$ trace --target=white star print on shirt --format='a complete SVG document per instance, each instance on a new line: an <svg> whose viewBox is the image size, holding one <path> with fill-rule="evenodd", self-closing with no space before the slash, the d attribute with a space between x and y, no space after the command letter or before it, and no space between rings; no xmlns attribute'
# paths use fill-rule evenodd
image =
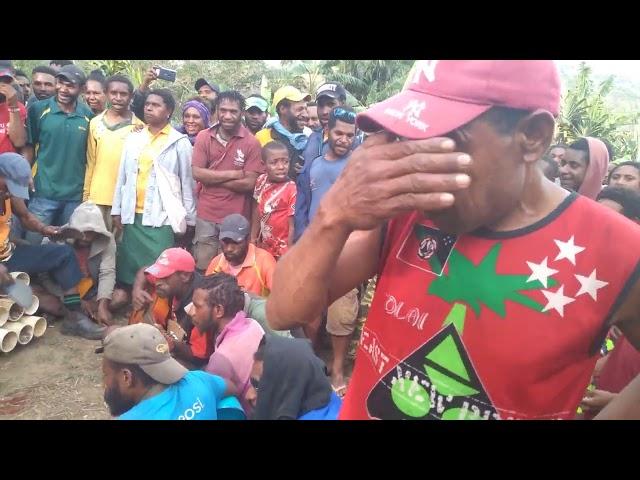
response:
<svg viewBox="0 0 640 480"><path fill-rule="evenodd" d="M545 312L554 308L560 315L562 318L564 315L564 306L571 303L575 301L575 299L570 297L565 296L563 292L564 286L563 284L559 289L555 292L544 290L542 292L546 298L548 303L547 304L542 311Z"/></svg>
<svg viewBox="0 0 640 480"><path fill-rule="evenodd" d="M527 282L538 280L542 283L545 288L549 287L548 286L548 278L559 271L547 267L548 257L546 257L540 264L536 264L528 261L526 262L532 272L531 276L527 280Z"/></svg>
<svg viewBox="0 0 640 480"><path fill-rule="evenodd" d="M576 255L581 252L585 250L585 247L575 245L574 240L574 236L573 236L566 242L555 240L554 241L559 248L559 252L555 260L556 261L566 258L575 266Z"/></svg>
<svg viewBox="0 0 640 480"><path fill-rule="evenodd" d="M591 273L589 277L584 276L575 274L576 279L580 282L581 286L579 291L575 296L577 297L583 294L587 293L591 296L593 300L597 301L597 291L602 288L608 285L608 282L601 281L596 278L596 268Z"/></svg>

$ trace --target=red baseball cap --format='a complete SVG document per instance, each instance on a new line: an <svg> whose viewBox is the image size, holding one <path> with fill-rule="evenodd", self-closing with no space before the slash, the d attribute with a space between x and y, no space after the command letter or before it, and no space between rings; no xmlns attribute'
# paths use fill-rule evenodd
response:
<svg viewBox="0 0 640 480"><path fill-rule="evenodd" d="M194 272L196 266L195 261L190 253L183 249L179 248L171 248L164 251L158 258L155 263L146 269L145 272L156 278L165 278L177 272Z"/></svg>
<svg viewBox="0 0 640 480"><path fill-rule="evenodd" d="M451 132L477 117L494 106L500 106L531 111L542 109L558 116L560 103L560 81L555 63L549 60L421 60L416 62L409 75L403 91L360 114L357 119L358 127L366 132L374 132L383 129L410 139L423 139L435 137Z"/></svg>

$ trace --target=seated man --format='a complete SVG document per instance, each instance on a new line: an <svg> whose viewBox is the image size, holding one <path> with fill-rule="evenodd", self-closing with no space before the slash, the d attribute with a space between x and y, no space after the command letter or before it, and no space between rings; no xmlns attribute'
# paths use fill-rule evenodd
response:
<svg viewBox="0 0 640 480"><path fill-rule="evenodd" d="M214 349L214 341L211 335L203 334L195 328L188 313L192 313L192 302L195 284L201 281L203 277L196 269L195 260L187 251L177 248L172 248L164 251L153 265L138 272L133 288L133 299L134 313L129 323L143 323L155 324L167 333L169 343L173 355L190 367L201 368L207 363ZM255 295L245 293L243 307L246 313L257 321L271 334L273 332L266 327L265 308L265 300ZM277 332L281 336L290 336L288 331Z"/></svg>
<svg viewBox="0 0 640 480"><path fill-rule="evenodd" d="M49 237L58 237L59 227L46 226L26 208L24 201L29 198L28 188L31 177L31 169L24 157L14 153L0 154L0 247L0 260L8 271L21 271L32 275L47 272L64 291L62 314L66 317L60 332L66 335L74 335L93 340L102 338L105 328L99 326L82 313L78 284L84 276L82 273L74 252L70 246L50 243L45 245L16 245L10 241L9 236L12 212L18 217L25 229Z"/></svg>
<svg viewBox="0 0 640 480"><path fill-rule="evenodd" d="M236 399L228 396L238 394L233 385L221 378L201 371L190 372L170 356L169 347L161 333L153 325L137 324L113 329L104 339L103 346L96 349L96 353L104 353L102 365L105 389L104 399L112 415L124 420L213 420L231 417L242 417L240 405Z"/></svg>
<svg viewBox="0 0 640 480"><path fill-rule="evenodd" d="M243 310L244 294L233 276L221 273L203 279L196 287L193 297L194 309L192 319L194 326L203 334L215 339L215 348L210 357L205 370L228 380L234 384L238 392L240 400L246 412L250 412L250 406L245 396L250 387L250 376L253 363L253 356L265 334L263 328L254 320L247 317Z"/></svg>
<svg viewBox="0 0 640 480"><path fill-rule="evenodd" d="M265 250L257 247L249 242L249 238L251 229L248 220L240 214L232 214L224 218L221 225L219 237L222 245L222 252L212 260L206 271L206 275L221 272L229 274L236 277L238 284L247 292L251 292L264 297L268 296L271 289L273 272L275 268L276 262L273 256Z"/></svg>
<svg viewBox="0 0 640 480"><path fill-rule="evenodd" d="M87 315L102 325L111 325L112 319L112 313L125 304L127 298L114 299L116 246L113 236L107 229L101 212L98 206L92 202L85 202L77 207L71 215L69 224L61 227L60 236L70 240L83 276L78 287L82 308ZM62 306L58 298L43 291L36 290L41 302L41 309L57 315Z"/></svg>

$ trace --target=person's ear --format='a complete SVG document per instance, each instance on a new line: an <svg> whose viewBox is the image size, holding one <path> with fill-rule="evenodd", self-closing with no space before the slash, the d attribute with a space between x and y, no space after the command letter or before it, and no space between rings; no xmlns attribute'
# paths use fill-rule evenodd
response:
<svg viewBox="0 0 640 480"><path fill-rule="evenodd" d="M530 163L537 161L548 149L551 143L553 137L555 125L555 121L551 113L545 110L536 110L519 121L517 127L517 139L521 148L524 161Z"/></svg>
<svg viewBox="0 0 640 480"><path fill-rule="evenodd" d="M134 382L134 378L133 374L130 369L125 368L120 371L120 378L122 382L122 383L125 387L130 388L133 386Z"/></svg>
<svg viewBox="0 0 640 480"><path fill-rule="evenodd" d="M212 310L214 318L219 319L224 317L225 311L224 307L221 305L215 305Z"/></svg>

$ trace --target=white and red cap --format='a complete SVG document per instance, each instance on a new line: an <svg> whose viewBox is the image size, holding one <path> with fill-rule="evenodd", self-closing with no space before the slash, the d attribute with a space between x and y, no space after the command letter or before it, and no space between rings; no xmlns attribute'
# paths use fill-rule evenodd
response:
<svg viewBox="0 0 640 480"><path fill-rule="evenodd" d="M158 258L155 263L146 269L145 273L151 274L153 277L163 279L177 272L194 272L196 266L195 261L190 253L183 249L179 248L171 248L164 251Z"/></svg>
<svg viewBox="0 0 640 480"><path fill-rule="evenodd" d="M358 127L366 132L375 132L383 129L409 139L422 139L440 136L458 128L495 106L534 111L540 109L548 111L555 116L559 114L560 98L560 82L555 62L548 60L418 60L414 66L402 92L376 105L357 117Z"/></svg>

